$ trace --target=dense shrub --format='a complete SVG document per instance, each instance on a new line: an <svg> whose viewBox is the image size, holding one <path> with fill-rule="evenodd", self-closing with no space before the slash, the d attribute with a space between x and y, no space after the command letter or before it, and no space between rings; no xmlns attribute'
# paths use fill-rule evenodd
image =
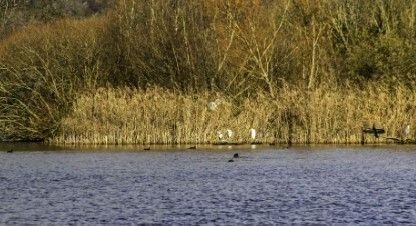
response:
<svg viewBox="0 0 416 226"><path fill-rule="evenodd" d="M101 69L103 61L99 46L100 42L98 38L100 31L104 25L103 21L99 19L90 19L81 21L65 20L45 26L33 25L20 32L16 33L4 41L0 47L0 126L2 130L1 139L42 139L49 136L59 128L61 117L68 112L77 93L83 90L91 90L98 85L101 76L105 74Z"/></svg>

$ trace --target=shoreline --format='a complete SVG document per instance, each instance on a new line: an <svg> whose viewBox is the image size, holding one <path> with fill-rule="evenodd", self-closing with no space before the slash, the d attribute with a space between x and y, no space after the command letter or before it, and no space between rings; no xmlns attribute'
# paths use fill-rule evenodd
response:
<svg viewBox="0 0 416 226"><path fill-rule="evenodd" d="M234 145L213 145L205 144L197 145L193 144L171 145L143 145L131 144L117 145L87 144L57 144L35 143L0 143L0 152L8 153L35 152L86 152L84 153L93 152L101 153L112 152L135 152L139 153L162 152L174 152L178 151L191 152L237 152L247 152L267 150L286 151L324 151L337 150L341 149L354 151L355 150L381 149L403 151L414 151L415 144L376 143L363 145L359 144L294 144L290 146L282 144L272 145L267 144L253 145L246 144ZM196 148L189 148L194 146Z"/></svg>

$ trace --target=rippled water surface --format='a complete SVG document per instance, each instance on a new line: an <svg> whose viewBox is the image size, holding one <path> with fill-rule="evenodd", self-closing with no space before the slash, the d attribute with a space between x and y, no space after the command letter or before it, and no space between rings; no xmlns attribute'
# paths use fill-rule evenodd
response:
<svg viewBox="0 0 416 226"><path fill-rule="evenodd" d="M132 149L96 150L45 150L42 146L8 153L0 150L0 224L114 224L137 223L186 224L247 224L312 223L395 224L416 223L416 146L376 147L296 147L288 149L275 147L221 149L217 147L189 150L177 149L142 151ZM237 151L241 157L232 162L227 162Z"/></svg>

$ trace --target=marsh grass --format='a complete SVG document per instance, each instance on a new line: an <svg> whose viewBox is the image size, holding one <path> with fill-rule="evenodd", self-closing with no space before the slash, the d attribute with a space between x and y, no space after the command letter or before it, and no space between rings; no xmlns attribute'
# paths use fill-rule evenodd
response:
<svg viewBox="0 0 416 226"><path fill-rule="evenodd" d="M218 93L210 93L206 92L190 95L174 92L170 90L158 88L150 88L146 90L139 90L127 88L100 88L95 92L82 95L75 101L74 111L63 120L61 132L49 141L53 143L78 144L207 144L219 142L217 131L233 130L235 136L227 142L238 143L253 143L249 138L249 128L256 128L259 137L254 142L267 143L361 143L361 128L366 127L371 127L373 123L387 130L386 136L401 137L400 131L406 123L411 123L411 116L416 113L414 107L410 103L416 100L416 93L402 88L396 88L392 90L382 89L377 85L372 89L361 91L357 89L332 89L325 87L308 92L292 87L287 87L280 90L274 99L260 93L255 96L238 101ZM213 111L208 110L207 103L216 99L222 100L217 110ZM386 142L384 138L375 139L368 135L367 142ZM409 138L416 136L413 132Z"/></svg>

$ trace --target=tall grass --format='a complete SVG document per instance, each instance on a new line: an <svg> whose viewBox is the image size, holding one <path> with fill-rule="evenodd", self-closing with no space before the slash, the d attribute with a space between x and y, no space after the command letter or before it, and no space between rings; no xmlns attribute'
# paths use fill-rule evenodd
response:
<svg viewBox="0 0 416 226"><path fill-rule="evenodd" d="M63 120L61 133L49 141L56 143L109 144L171 144L210 143L221 142L216 132L231 129L235 135L227 142L238 143L249 143L253 142L272 143L360 143L362 127L371 127L373 123L384 127L387 131L386 137L400 137L402 128L411 121L416 109L411 103L416 100L416 93L401 86L393 89L372 85L373 89L361 90L354 88L334 89L323 87L310 91L289 86L281 88L275 98L259 93L255 96L239 101L219 93L204 92L195 94L181 94L167 89L155 88L140 90L125 88L116 88L100 89L93 93L81 95L74 104L74 111ZM217 99L221 101L217 110L210 111L206 104ZM257 140L251 140L249 136L249 128L255 128L258 132ZM369 136L366 142L386 142L384 138L376 139ZM415 137L414 132L409 137Z"/></svg>

